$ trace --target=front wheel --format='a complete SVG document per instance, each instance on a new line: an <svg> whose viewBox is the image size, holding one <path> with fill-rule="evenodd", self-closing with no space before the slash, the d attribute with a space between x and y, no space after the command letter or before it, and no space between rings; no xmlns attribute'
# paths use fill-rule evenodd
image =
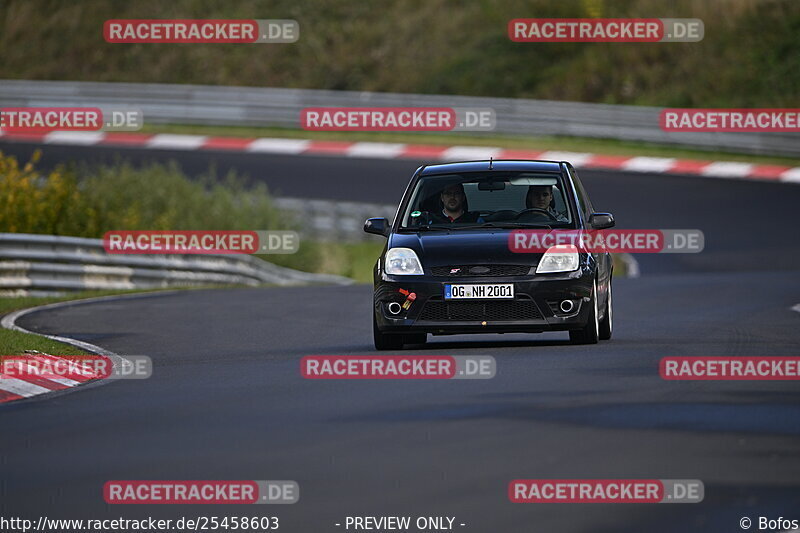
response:
<svg viewBox="0 0 800 533"><path fill-rule="evenodd" d="M573 344L594 344L598 343L599 335L598 307L597 300L597 285L594 281L591 299L589 303L590 307L590 311L586 326L578 330L569 330L570 339Z"/></svg>
<svg viewBox="0 0 800 533"><path fill-rule="evenodd" d="M380 351L389 350L398 350L403 348L403 336L383 333L378 329L374 314L373 316L373 336L375 348Z"/></svg>
<svg viewBox="0 0 800 533"><path fill-rule="evenodd" d="M608 340L612 338L613 324L612 293L612 287L611 280L608 281L608 289L604 317L599 324L599 340Z"/></svg>

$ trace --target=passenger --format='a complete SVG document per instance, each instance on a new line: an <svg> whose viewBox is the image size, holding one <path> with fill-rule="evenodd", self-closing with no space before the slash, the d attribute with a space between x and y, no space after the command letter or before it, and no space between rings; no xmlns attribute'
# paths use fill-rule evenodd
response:
<svg viewBox="0 0 800 533"><path fill-rule="evenodd" d="M553 218L560 222L569 222L565 216L554 209L555 205L553 197L553 187L549 185L530 185L526 197L526 208L530 209L534 208L543 210L550 214Z"/></svg>
<svg viewBox="0 0 800 533"><path fill-rule="evenodd" d="M457 183L449 185L442 190L440 197L442 208L441 214L434 217L436 223L483 223L478 212L468 212L466 195L462 184Z"/></svg>

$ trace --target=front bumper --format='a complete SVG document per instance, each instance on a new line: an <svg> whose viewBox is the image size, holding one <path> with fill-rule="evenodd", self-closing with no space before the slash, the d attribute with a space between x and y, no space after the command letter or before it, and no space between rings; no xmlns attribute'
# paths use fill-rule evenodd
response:
<svg viewBox="0 0 800 533"><path fill-rule="evenodd" d="M385 274L375 281L374 306L375 319L379 329L385 333L431 333L437 335L472 333L540 332L579 329L588 322L589 306L595 272L586 265L572 273L498 277L461 277L457 278L428 276L390 276ZM444 287L446 283L476 284L514 283L514 299L444 301ZM401 290L416 293L416 298L407 309L403 308L397 315L389 312L389 303L396 302L402 305L408 298ZM568 313L562 312L557 305L564 300L573 300L575 307Z"/></svg>

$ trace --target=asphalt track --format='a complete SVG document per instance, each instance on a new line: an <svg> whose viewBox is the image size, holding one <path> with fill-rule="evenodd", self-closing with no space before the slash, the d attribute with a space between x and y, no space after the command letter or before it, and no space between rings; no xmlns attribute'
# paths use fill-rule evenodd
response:
<svg viewBox="0 0 800 533"><path fill-rule="evenodd" d="M156 364L151 380L127 381L0 409L0 515L72 518L278 515L282 531L342 531L346 515L455 516L456 530L490 532L531 531L738 532L740 517L800 518L800 399L797 382L667 382L658 377L658 360L665 355L800 355L800 314L789 309L800 301L796 216L800 187L767 183L585 171L581 173L597 209L614 212L622 228L700 228L706 233L706 251L693 255L639 255L642 277L615 280L615 339L595 346L571 346L562 334L434 338L428 346L404 351L409 354L493 354L499 369L494 380L418 381L309 381L299 377L299 358L311 354L371 354L369 286L213 290L149 296L123 301L87 304L29 315L20 322L26 329L75 337L123 354L149 354ZM395 203L417 162L314 157L166 152L190 172L201 171L213 158L221 171L231 165L287 195ZM102 500L103 482L116 479L294 479L301 485L301 501L293 506L108 506ZM511 504L507 497L508 481L519 478L614 478L701 479L705 484L705 500L699 504ZM44 157L83 157L87 149L48 147ZM127 157L151 157L131 149ZM3 149L26 150L26 145L8 145Z"/></svg>

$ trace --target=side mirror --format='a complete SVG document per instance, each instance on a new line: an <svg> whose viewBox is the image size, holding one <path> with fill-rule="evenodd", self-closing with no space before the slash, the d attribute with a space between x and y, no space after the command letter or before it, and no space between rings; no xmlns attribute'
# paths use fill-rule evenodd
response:
<svg viewBox="0 0 800 533"><path fill-rule="evenodd" d="M597 229L606 229L611 228L615 226L615 221L613 215L610 213L593 213L589 218L589 224L592 228Z"/></svg>
<svg viewBox="0 0 800 533"><path fill-rule="evenodd" d="M363 228L365 232L378 235L388 236L390 227L387 219L382 217L378 218L370 218L366 220Z"/></svg>

